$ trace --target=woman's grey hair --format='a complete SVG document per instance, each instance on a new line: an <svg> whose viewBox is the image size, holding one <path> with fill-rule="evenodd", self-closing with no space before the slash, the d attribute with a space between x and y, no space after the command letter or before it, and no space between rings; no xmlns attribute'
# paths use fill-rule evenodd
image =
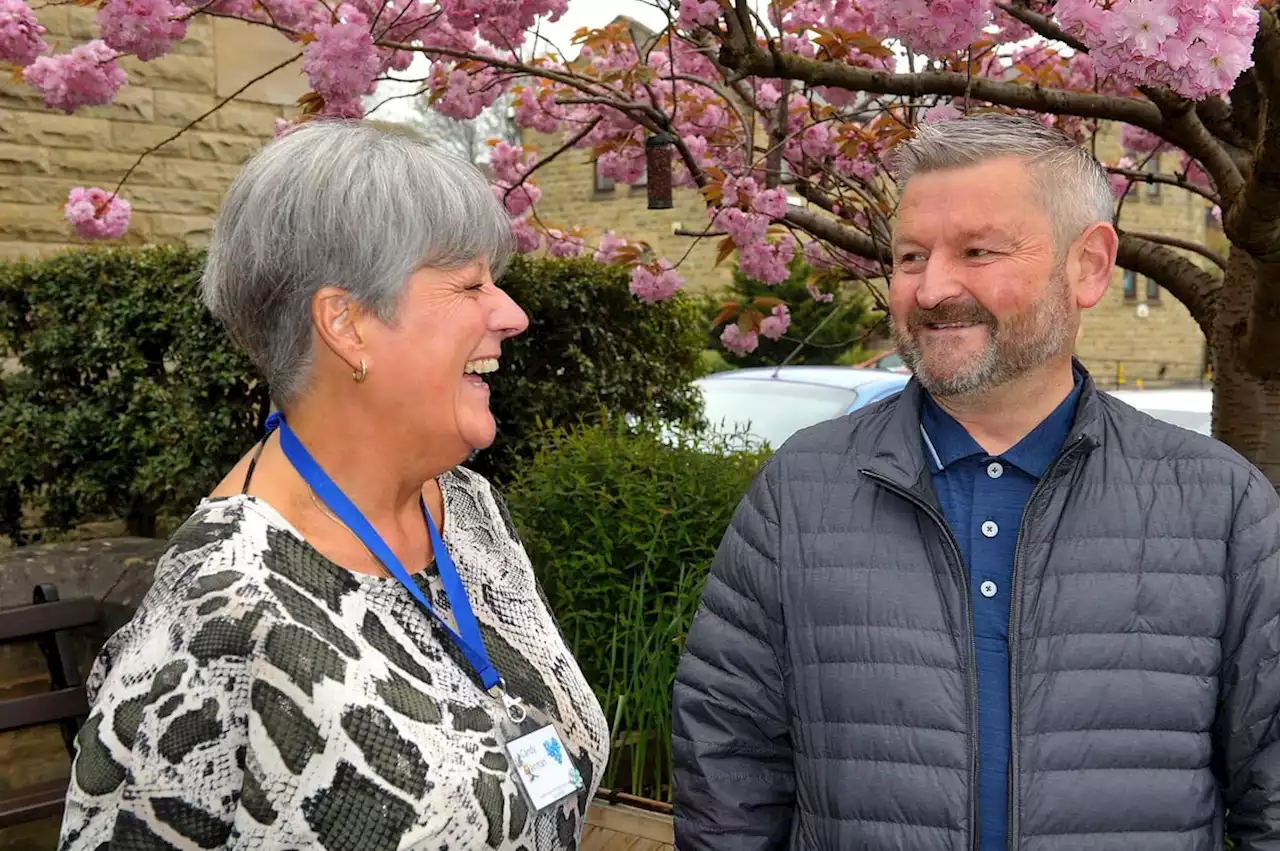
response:
<svg viewBox="0 0 1280 851"><path fill-rule="evenodd" d="M487 262L494 280L500 277L513 251L509 218L483 175L473 165L432 148L409 135L358 122L316 120L270 142L243 167L231 185L220 208L201 283L203 301L263 373L277 407L285 407L303 391L313 358L311 304L316 291L331 285L347 290L357 303L393 323L405 280L421 268L458 269L479 261Z"/></svg>
<svg viewBox="0 0 1280 851"><path fill-rule="evenodd" d="M1063 251L1086 228L1098 222L1113 222L1114 199L1105 170L1090 153L1061 131L1029 118L997 113L980 114L920 125L912 138L898 145L894 151L893 170L900 194L914 174L973 165L1000 157L1018 157L1027 163L1039 205L1050 215L1058 250Z"/></svg>

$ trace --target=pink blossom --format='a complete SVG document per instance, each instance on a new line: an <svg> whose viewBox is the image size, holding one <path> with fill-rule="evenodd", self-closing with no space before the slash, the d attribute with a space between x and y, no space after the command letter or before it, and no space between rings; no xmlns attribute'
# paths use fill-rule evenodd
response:
<svg viewBox="0 0 1280 851"><path fill-rule="evenodd" d="M97 17L103 41L110 47L123 53L134 53L141 61L151 61L170 52L174 42L186 38L187 22L183 16L190 13L167 0L106 0Z"/></svg>
<svg viewBox="0 0 1280 851"><path fill-rule="evenodd" d="M127 82L127 75L115 62L119 54L100 40L93 40L66 53L54 56L41 56L24 68L23 79L41 94L47 106L69 114L83 106L97 106L109 103Z"/></svg>
<svg viewBox="0 0 1280 851"><path fill-rule="evenodd" d="M834 154L835 147L831 140L831 133L827 124L813 124L804 129L800 138L800 146L804 156L809 159L822 160Z"/></svg>
<svg viewBox="0 0 1280 851"><path fill-rule="evenodd" d="M737 323L731 323L725 327L720 336L721 343L729 351L740 356L744 356L756 350L759 342L757 330L750 330L744 333Z"/></svg>
<svg viewBox="0 0 1280 851"><path fill-rule="evenodd" d="M950 104L940 104L925 111L923 115L923 121L929 123L952 120L962 117L963 113Z"/></svg>
<svg viewBox="0 0 1280 851"><path fill-rule="evenodd" d="M368 18L353 5L343 4L337 8L338 21L330 23L323 23L315 28L315 39L305 47L303 68L315 92L327 101L350 102L359 96L371 93L376 78L379 72L380 61L370 32Z"/></svg>
<svg viewBox="0 0 1280 851"><path fill-rule="evenodd" d="M744 274L767 285L775 285L784 281L791 275L788 266L794 256L795 246L793 240L788 239L775 243L760 243L739 247L739 267Z"/></svg>
<svg viewBox="0 0 1280 851"><path fill-rule="evenodd" d="M814 302L821 303L831 303L834 299L834 293L821 291L815 284L810 282L805 285L808 292Z"/></svg>
<svg viewBox="0 0 1280 851"><path fill-rule="evenodd" d="M597 161L600 174L620 183L633 184L640 180L645 172L645 164L644 151L638 146L621 151L609 151L601 154Z"/></svg>
<svg viewBox="0 0 1280 851"><path fill-rule="evenodd" d="M490 153L489 164L498 179L506 182L510 185L518 182L521 178L536 162L536 157L531 157L526 162L526 152L522 145L513 145L503 140L493 146Z"/></svg>
<svg viewBox="0 0 1280 851"><path fill-rule="evenodd" d="M771 314L762 320L760 326L760 334L771 340L779 340L788 329L791 323L791 318L788 307L784 304L778 304L772 309Z"/></svg>
<svg viewBox="0 0 1280 851"><path fill-rule="evenodd" d="M632 293L643 301L651 303L664 301L672 297L684 284L684 280L664 258L653 264L638 265L633 269L630 287Z"/></svg>
<svg viewBox="0 0 1280 851"><path fill-rule="evenodd" d="M567 113L564 107L553 102L553 93L549 90L542 96L536 96L526 90L525 94L516 98L514 120L517 125L523 128L535 130L542 133L552 133L558 130Z"/></svg>
<svg viewBox="0 0 1280 851"><path fill-rule="evenodd" d="M756 212L769 217L771 219L781 219L786 215L788 203L786 190L780 187L771 190L767 190L759 193L751 200L751 208Z"/></svg>
<svg viewBox="0 0 1280 851"><path fill-rule="evenodd" d="M681 0L679 12L678 24L682 30L690 31L700 26L714 27L720 14L720 8L716 0Z"/></svg>
<svg viewBox="0 0 1280 851"><path fill-rule="evenodd" d="M82 239L116 239L127 231L131 215L131 206L128 201L97 187L74 187L70 192L64 207L64 216Z"/></svg>
<svg viewBox="0 0 1280 851"><path fill-rule="evenodd" d="M1108 173L1108 179L1113 196L1118 199L1125 195L1132 183L1132 178L1122 174ZM1137 166L1132 157L1121 157L1116 167L1127 170L1132 170Z"/></svg>
<svg viewBox="0 0 1280 851"><path fill-rule="evenodd" d="M39 22L34 13L22 0L0 0L0 62L7 62L20 67L25 67L33 62L49 48L43 40L46 30Z"/></svg>
<svg viewBox="0 0 1280 851"><path fill-rule="evenodd" d="M620 252L629 245L628 240L617 236L610 230L602 236L600 244L593 257L594 261L598 263L612 263L620 259Z"/></svg>
<svg viewBox="0 0 1280 851"><path fill-rule="evenodd" d="M991 20L991 4L984 0L879 0L872 4L876 36L897 36L906 47L930 57L962 50L979 39L983 29Z"/></svg>
<svg viewBox="0 0 1280 851"><path fill-rule="evenodd" d="M332 17L327 7L312 0L259 0L263 10L263 14L253 14L252 8L249 14L240 13L236 16L253 20L261 19L295 34L309 33L332 22ZM367 21L371 15L377 15L377 9L362 9L357 2L357 6Z"/></svg>
<svg viewBox="0 0 1280 851"><path fill-rule="evenodd" d="M1121 144L1126 151L1135 154L1148 154L1167 149L1168 145L1162 138L1148 131L1129 124L1121 124Z"/></svg>
<svg viewBox="0 0 1280 851"><path fill-rule="evenodd" d="M558 258L567 258L580 256L584 249L584 242L581 237L567 233L555 228L548 228L546 235L549 255Z"/></svg>
<svg viewBox="0 0 1280 851"><path fill-rule="evenodd" d="M1252 45L1258 30L1259 16L1253 0L1135 0L1103 6L1092 0L1057 0L1054 12L1060 24L1087 44L1096 73L1128 85L1164 85L1189 98L1198 99L1210 94L1227 94L1241 72L1252 65Z"/></svg>
<svg viewBox="0 0 1280 851"><path fill-rule="evenodd" d="M518 253L527 254L537 250L541 242L541 236L527 218L516 218L511 221L511 232L517 243L516 249Z"/></svg>
<svg viewBox="0 0 1280 851"><path fill-rule="evenodd" d="M721 197L721 204L725 207L745 206L749 204L757 190L757 185L754 179L750 177L737 178L730 176L724 180Z"/></svg>
<svg viewBox="0 0 1280 851"><path fill-rule="evenodd" d="M736 208L722 209L711 208L710 213L714 218L714 224L724 230L730 237L735 245L741 248L745 246L763 243L770 221L770 216L753 213L748 213Z"/></svg>
<svg viewBox="0 0 1280 851"><path fill-rule="evenodd" d="M502 202L509 213L514 216L520 216L537 204L541 197L541 189L536 185L527 181L513 188L502 180L492 186L495 196Z"/></svg>
<svg viewBox="0 0 1280 851"><path fill-rule="evenodd" d="M343 119L359 119L364 117L365 113L362 99L358 96L353 96L349 98L342 98L334 97L326 99L323 107L317 115L323 117Z"/></svg>
<svg viewBox="0 0 1280 851"><path fill-rule="evenodd" d="M757 103L764 109L769 110L774 108L782 95L776 82L765 80L761 80L758 84L756 95Z"/></svg>

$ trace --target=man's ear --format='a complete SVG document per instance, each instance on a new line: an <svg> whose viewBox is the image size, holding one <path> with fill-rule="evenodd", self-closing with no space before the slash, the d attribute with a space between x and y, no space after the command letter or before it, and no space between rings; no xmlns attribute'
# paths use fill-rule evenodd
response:
<svg viewBox="0 0 1280 851"><path fill-rule="evenodd" d="M311 307L312 319L318 337L330 351L346 363L353 371L359 369L362 360L367 361L368 356L362 331L365 317L361 308L346 291L336 287L322 287L312 299Z"/></svg>
<svg viewBox="0 0 1280 851"><path fill-rule="evenodd" d="M1082 309L1091 308L1103 298L1110 284L1115 265L1119 237L1114 227L1110 223L1098 222L1084 230L1074 243L1068 262L1068 274L1077 304Z"/></svg>

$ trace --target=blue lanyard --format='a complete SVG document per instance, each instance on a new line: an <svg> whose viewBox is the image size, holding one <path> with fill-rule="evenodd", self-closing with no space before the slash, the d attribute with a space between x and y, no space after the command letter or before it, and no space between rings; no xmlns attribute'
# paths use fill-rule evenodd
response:
<svg viewBox="0 0 1280 851"><path fill-rule="evenodd" d="M464 587L453 561L423 501L421 505L439 574L458 628L456 633L434 608L418 586L410 577L394 553L360 511L324 471L298 439L281 414L277 412L269 417L266 426L268 434L278 423L282 450L302 478L374 555L388 571L440 624L455 642L480 679L485 689L495 696L502 690L503 680L489 659L479 627Z"/></svg>

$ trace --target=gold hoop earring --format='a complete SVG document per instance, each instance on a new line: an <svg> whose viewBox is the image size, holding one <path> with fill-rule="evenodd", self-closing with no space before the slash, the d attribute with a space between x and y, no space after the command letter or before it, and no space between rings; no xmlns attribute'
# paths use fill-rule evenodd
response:
<svg viewBox="0 0 1280 851"><path fill-rule="evenodd" d="M367 368L367 364L365 360L361 359L359 369L353 370L352 374L353 380L357 383L362 383L366 380L368 372Z"/></svg>

